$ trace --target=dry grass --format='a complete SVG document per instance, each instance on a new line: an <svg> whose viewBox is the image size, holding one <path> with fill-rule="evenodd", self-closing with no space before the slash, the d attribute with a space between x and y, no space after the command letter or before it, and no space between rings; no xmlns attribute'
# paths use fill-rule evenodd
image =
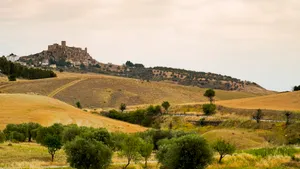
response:
<svg viewBox="0 0 300 169"><path fill-rule="evenodd" d="M18 94L0 94L0 105L1 109L0 114L0 128L3 129L7 124L12 123L35 122L39 123L42 125L47 126L56 123L68 124L73 123L83 126L104 127L111 131L135 132L142 131L146 129L140 126L127 123L119 121L85 112L81 110L71 106L58 100L43 96L34 95Z"/></svg>
<svg viewBox="0 0 300 169"><path fill-rule="evenodd" d="M212 130L205 133L202 136L210 142L213 142L219 139L223 139L233 144L239 149L245 149L254 148L263 147L268 145L268 142L262 137L257 133L253 131L249 131L240 129L215 129L217 130Z"/></svg>
<svg viewBox="0 0 300 169"><path fill-rule="evenodd" d="M223 159L223 163L219 164L216 162L208 167L207 169L288 169L288 167L285 167L284 164L289 162L290 161L290 157L277 156L264 158L256 157L252 155L243 153L241 154L236 154L232 156L227 156Z"/></svg>
<svg viewBox="0 0 300 169"><path fill-rule="evenodd" d="M300 92L290 92L286 93L276 94L270 95L257 97L240 99L227 101L217 101L216 104L222 105L228 107L240 108L245 109L255 109L262 108L260 109L280 110L300 111Z"/></svg>
<svg viewBox="0 0 300 169"><path fill-rule="evenodd" d="M159 104L166 100L172 104L176 104L194 102L202 102L207 100L203 95L205 89L196 87L176 85L163 82L144 82L140 80L134 79L95 74L62 73L57 72L58 77L56 78L39 80L24 81L10 82L4 82L2 83L9 85L4 87L0 88L1 93L35 93L43 95L50 95L54 92L56 98L72 105L74 105L76 101L80 101L83 106L89 108L118 107L122 103L129 105L154 104ZM244 98L257 96L257 94L241 92L216 90L217 95L216 100L223 100ZM69 86L73 82L81 79L87 79Z"/></svg>

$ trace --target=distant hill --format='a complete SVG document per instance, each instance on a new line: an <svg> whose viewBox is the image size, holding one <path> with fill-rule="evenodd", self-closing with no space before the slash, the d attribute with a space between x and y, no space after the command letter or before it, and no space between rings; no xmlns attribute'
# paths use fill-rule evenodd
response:
<svg viewBox="0 0 300 169"><path fill-rule="evenodd" d="M83 126L104 127L111 131L134 132L143 131L147 128L111 119L85 112L79 109L77 109L65 103L55 99L43 96L34 95L18 94L0 94L0 104L1 108L0 115L0 129L4 129L7 124L12 123L14 124L26 122L36 122L41 124L47 126L57 123L67 124L74 123Z"/></svg>
<svg viewBox="0 0 300 169"><path fill-rule="evenodd" d="M300 91L296 91L298 92L291 92L275 94L257 97L240 99L227 101L217 101L217 104L222 105L228 107L238 108L247 109L258 109L281 110L300 111Z"/></svg>
<svg viewBox="0 0 300 169"><path fill-rule="evenodd" d="M160 104L164 101L168 101L172 104L177 104L195 102L202 102L208 100L203 95L206 89L197 87L177 85L164 82L154 82L152 81L148 82L135 79L104 75L96 74L85 74L62 72L64 73L56 72L58 77L56 78L37 80L26 80L14 82L4 82L0 83L0 93L30 93L54 97L60 100L75 106L76 101L80 101L83 107L94 108L119 107L122 102L128 105L156 104ZM216 90L216 100L224 100L254 97L258 95L258 94L236 91Z"/></svg>
<svg viewBox="0 0 300 169"><path fill-rule="evenodd" d="M126 77L140 79L147 81L164 81L177 84L191 86L195 86L203 88L209 88L225 90L244 91L254 93L268 94L268 91L257 84L253 82L245 81L239 79L224 75L212 73L191 71L182 69L159 67L147 68L142 64L138 64L128 61L123 65L116 65L109 63L107 64L101 63L92 58L87 51L87 48L83 49L76 47L68 47L65 41L62 41L61 45L57 44L49 45L48 49L36 54L20 57L19 61L30 66L50 68L73 72L91 72Z"/></svg>

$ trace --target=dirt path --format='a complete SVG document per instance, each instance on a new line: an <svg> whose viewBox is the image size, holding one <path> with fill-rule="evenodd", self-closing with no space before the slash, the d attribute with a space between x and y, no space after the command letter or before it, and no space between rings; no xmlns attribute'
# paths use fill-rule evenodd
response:
<svg viewBox="0 0 300 169"><path fill-rule="evenodd" d="M78 83L82 81L88 79L86 78L80 78L82 79L78 79L66 84L62 86L61 86L53 91L49 94L48 95L49 97L53 97L60 92Z"/></svg>

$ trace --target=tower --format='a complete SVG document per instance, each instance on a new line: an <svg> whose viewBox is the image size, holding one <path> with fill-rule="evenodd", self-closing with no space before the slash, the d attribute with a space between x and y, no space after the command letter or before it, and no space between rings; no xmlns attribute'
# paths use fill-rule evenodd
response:
<svg viewBox="0 0 300 169"><path fill-rule="evenodd" d="M61 44L62 47L66 47L66 41L62 41Z"/></svg>

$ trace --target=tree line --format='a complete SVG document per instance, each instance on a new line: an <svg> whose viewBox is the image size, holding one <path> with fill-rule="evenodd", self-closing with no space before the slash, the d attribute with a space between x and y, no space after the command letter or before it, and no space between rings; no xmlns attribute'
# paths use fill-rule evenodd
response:
<svg viewBox="0 0 300 169"><path fill-rule="evenodd" d="M14 63L10 61L9 61L4 57L0 57L0 73L2 73L8 76L8 79L11 81L15 81L17 77L28 79L38 79L47 78L56 77L56 75L53 71L49 70L45 70L36 68L29 68L18 63Z"/></svg>
<svg viewBox="0 0 300 169"><path fill-rule="evenodd" d="M203 137L196 133L180 131L166 130L149 130L133 134L129 134L118 132L109 132L103 128L81 127L74 124L68 125L64 125L56 123L48 127L44 127L37 123L25 123L21 124L8 124L2 133L0 130L0 143L6 140L13 144L19 142L36 142L47 148L52 161L54 161L56 152L62 148L65 152L67 157L67 161L71 167L81 169L105 169L112 163L112 156L114 152L127 159L127 163L122 167L125 169L134 161L144 161L144 167L147 168L149 157L155 152L156 158L160 164L162 169L175 169L179 168L186 169L194 168L203 169L207 167L213 160L214 151L219 153L220 156L219 163L226 155L233 154L235 150L235 146L224 141L219 140L210 145Z"/></svg>

